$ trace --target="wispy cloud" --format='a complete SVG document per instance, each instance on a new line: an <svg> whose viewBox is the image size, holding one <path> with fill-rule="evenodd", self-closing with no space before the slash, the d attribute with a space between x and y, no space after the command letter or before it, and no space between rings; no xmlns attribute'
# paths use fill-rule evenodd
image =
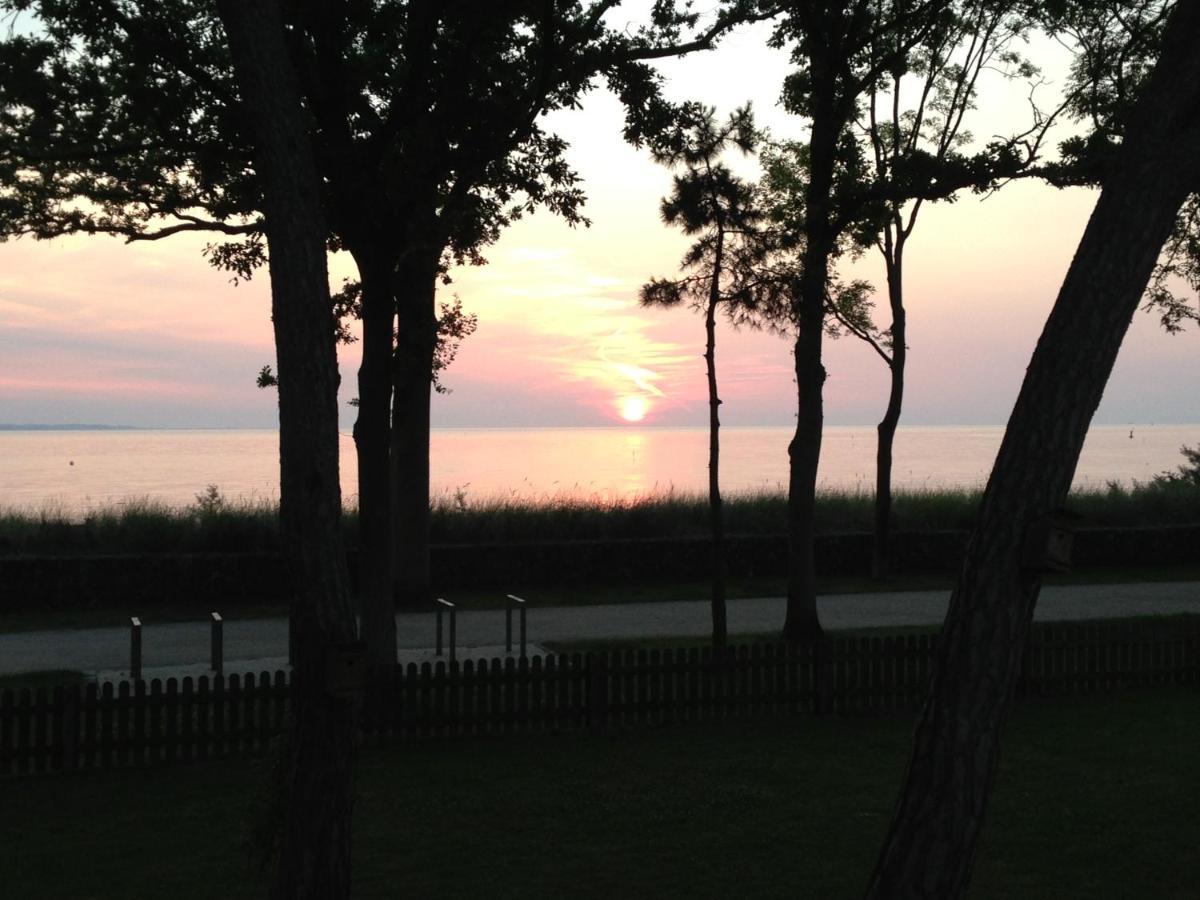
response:
<svg viewBox="0 0 1200 900"><path fill-rule="evenodd" d="M215 392L205 386L193 383L165 381L160 379L144 379L76 376L54 377L41 376L33 377L10 376L0 375L0 396L31 391L51 391L82 395L151 395L156 397L201 398L217 399Z"/></svg>
<svg viewBox="0 0 1200 900"><path fill-rule="evenodd" d="M68 336L109 334L114 336L153 335L158 341L184 340L263 347L271 344L267 273L250 283L234 287L227 276L204 264L201 253L203 241L179 239L152 246L127 246L113 239L76 237L47 242L18 241L0 246L0 261L4 273L0 280L0 322L8 329L54 329Z"/></svg>

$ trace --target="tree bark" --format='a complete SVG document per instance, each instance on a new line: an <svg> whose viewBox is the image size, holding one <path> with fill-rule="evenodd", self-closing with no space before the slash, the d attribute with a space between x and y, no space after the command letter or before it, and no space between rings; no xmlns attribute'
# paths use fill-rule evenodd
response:
<svg viewBox="0 0 1200 900"><path fill-rule="evenodd" d="M1166 28L1160 60L1131 119L1116 167L1103 189L1033 355L990 478L938 646L929 693L918 726L902 793L867 893L871 898L959 897L965 894L999 756L1000 732L1015 685L1040 584L1036 561L1038 528L1066 499L1082 444L1124 336L1179 207L1200 176L1200 55L1193 51L1200 36L1200 3L1177 5Z"/></svg>
<svg viewBox="0 0 1200 900"><path fill-rule="evenodd" d="M395 609L391 591L392 570L392 532L390 450L391 363L395 314L394 255L384 247L351 245L351 252L358 266L362 287L362 360L358 373L359 407L354 432L358 464L359 567L359 608L369 664L374 667L392 666L396 661Z"/></svg>
<svg viewBox="0 0 1200 900"><path fill-rule="evenodd" d="M906 314L903 302L902 268L903 264L903 236L896 243L892 257L886 261L889 300L892 322L892 352L889 364L889 396L885 413L877 427L876 479L872 565L873 577L884 580L889 574L889 543L891 524L893 449L895 436L902 410L906 359Z"/></svg>
<svg viewBox="0 0 1200 900"><path fill-rule="evenodd" d="M277 2L243 3L236 0L220 0L219 5L256 151L256 163L263 188L279 378L281 536L291 578L297 642L294 661L292 707L285 747L281 834L273 895L280 898L342 897L349 896L355 714L353 702L332 697L325 691L324 664L330 645L355 639L340 532L341 501L338 473L337 366L332 308L328 285L321 190L295 75L285 47L283 21Z"/></svg>
<svg viewBox="0 0 1200 900"><path fill-rule="evenodd" d="M393 394L392 431L394 568L391 588L395 604L409 609L426 607L432 598L429 539L430 517L430 415L433 359L438 335L435 303L439 253L412 249L399 268L397 342L392 364Z"/></svg>
<svg viewBox="0 0 1200 900"><path fill-rule="evenodd" d="M709 406L709 475L708 479L711 533L711 590L712 638L714 649L723 654L727 645L726 566L723 507L719 479L720 439L719 400L715 358L716 328L716 308L720 298L720 281L723 263L724 230L718 229L714 256L713 272L705 313L706 347L705 353Z"/></svg>

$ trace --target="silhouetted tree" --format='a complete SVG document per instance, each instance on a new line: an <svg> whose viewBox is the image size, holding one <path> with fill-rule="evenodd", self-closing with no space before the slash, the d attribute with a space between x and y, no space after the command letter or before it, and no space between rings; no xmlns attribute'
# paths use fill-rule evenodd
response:
<svg viewBox="0 0 1200 900"><path fill-rule="evenodd" d="M1116 121L1115 110L1128 107L1130 94L1148 69L1147 50L1156 48L1168 4L1157 0L1113 0L1103 3L1037 4L968 0L947 4L951 13L906 60L870 87L856 126L869 148L871 187L862 209L863 221L853 231L857 242L868 238L884 259L890 320L884 327L846 328L868 343L890 370L889 404L877 428L875 517L872 567L875 577L887 576L891 502L892 447L902 407L908 346L903 274L904 250L925 201L953 199L962 189L993 190L1006 180L1052 172L1060 181L1069 170L1079 182L1096 166L1086 158L1097 150L1096 132ZM971 138L964 128L965 115L976 107L979 78L985 72L1030 81L1030 126L1022 133L991 142L976 154L963 149ZM1159 310L1165 327L1176 332L1182 320L1196 317L1196 311L1171 290L1180 278L1200 287L1200 258L1186 248L1200 246L1195 227L1197 212L1189 199L1165 248L1147 295L1147 307ZM1038 72L1017 50L1019 42L1037 25L1077 50L1071 83L1056 108L1046 114L1033 103ZM1065 109L1095 124L1092 137L1068 139L1061 162L1045 164L1039 159L1046 134Z"/></svg>
<svg viewBox="0 0 1200 900"><path fill-rule="evenodd" d="M1200 489L1200 446L1192 448L1185 445L1180 448L1180 452L1184 457L1186 462L1172 471L1165 471L1155 475L1152 480L1152 484L1162 487L1181 486L1193 489Z"/></svg>
<svg viewBox="0 0 1200 900"><path fill-rule="evenodd" d="M727 2L710 26L697 30L698 16L669 2L655 4L646 28L610 26L616 2L445 4L392 0L377 4L293 3L285 7L289 55L299 76L323 185L329 245L353 255L361 283L363 335L355 441L358 452L362 623L373 662L395 660L394 592L414 603L428 597L429 402L437 344L436 285L453 262L482 262L481 252L511 221L540 206L578 223L583 195L563 157L565 142L540 127L542 113L574 105L601 75L628 105L626 137L639 142L670 124L674 109L659 96L659 78L644 61L711 46L716 37L749 15L747 2ZM146 241L186 231L213 231L238 240L210 248L212 260L245 278L262 260L262 190L249 149L250 124L241 110L212 6L199 0L165 0L154 5L112 0L67 0L51 4L2 0L0 10L35 12L36 27L0 42L0 183L0 233L49 237L69 233L108 233Z"/></svg>
<svg viewBox="0 0 1200 900"><path fill-rule="evenodd" d="M1114 164L1129 112L1143 83L1151 71L1174 0L1097 0L1046 5L1046 23L1074 52L1069 110L1077 121L1088 126L1087 131L1063 141L1061 159L1042 168L1041 173L1053 184L1099 186ZM1146 310L1158 314L1164 329L1173 334L1181 333L1187 322L1200 322L1200 311L1194 298L1200 291L1200 198L1194 193L1183 205L1154 270L1143 302Z"/></svg>
<svg viewBox="0 0 1200 900"><path fill-rule="evenodd" d="M1001 730L1017 679L1040 586L1046 529L1067 496L1081 447L1125 334L1182 205L1200 181L1200 56L1194 50L1200 38L1200 3L1180 3L1174 9L1164 30L1161 54L1127 119L1099 198L1035 350L1002 441L937 646L929 695L920 718L902 793L870 886L869 897L958 897L965 894L998 760Z"/></svg>
<svg viewBox="0 0 1200 900"><path fill-rule="evenodd" d="M737 318L737 286L729 283L738 266L729 262L738 244L750 244L762 217L754 203L754 185L735 176L719 159L730 148L751 154L758 139L749 105L732 113L726 122L718 124L714 108L692 107L681 117L675 139L666 140L652 152L656 161L671 168L683 168L683 172L674 176L672 194L661 202L661 213L664 224L677 226L690 236L700 236L682 258L681 268L693 273L677 280L653 279L641 288L642 305L672 307L688 301L704 313L706 341L705 354L709 411L708 484L712 543L711 562L711 601L714 649L722 653L727 645L726 572L723 513L719 477L720 441L719 399L716 363L716 318L719 305L730 318Z"/></svg>
<svg viewBox="0 0 1200 900"><path fill-rule="evenodd" d="M291 709L282 763L283 770L274 898L347 897L350 889L350 846L354 744L357 722L352 699L330 695L325 666L334 647L352 642L356 632L340 535L341 502L338 467L337 364L327 272L322 187L311 146L297 78L286 49L284 23L276 0L217 0L226 27L261 184L265 234L269 246L273 321L280 374L280 514L282 543L292 584L292 606L296 638Z"/></svg>
<svg viewBox="0 0 1200 900"><path fill-rule="evenodd" d="M891 522L893 442L902 410L908 345L903 271L905 250L925 200L951 199L964 187L980 190L995 184L998 176L1012 178L1035 165L1044 135L1062 108L1044 116L1034 105L1030 129L972 155L964 149L970 138L964 127L965 115L977 105L979 76L988 71L1012 78L1032 79L1037 73L1017 52L1016 45L1032 25L1025 2L984 2L969 0L950 4L950 14L909 54L903 66L897 65L868 87L857 128L868 146L869 178L878 188L879 201L868 200L864 225L873 221L877 230L859 228L858 240L869 238L884 260L889 318L884 328L850 329L870 345L889 369L889 391L885 412L877 427L874 530L872 566L874 577L885 578L889 571L888 548ZM886 54L886 46L875 49L876 56ZM911 105L901 98L912 95Z"/></svg>
<svg viewBox="0 0 1200 900"><path fill-rule="evenodd" d="M1028 169L1045 123L1038 120L1030 133L991 143L973 155L962 152L959 140L962 113L969 107L980 68L1002 59L1017 64L1003 48L1025 27L1024 4L890 0L860 0L850 3L788 3L772 41L790 47L797 70L785 81L784 106L811 122L808 140L778 145L769 156L764 181L774 221L786 236L780 247L794 256L786 284L792 308L775 313L795 328L795 372L798 394L797 428L789 449L789 578L786 634L792 639L820 635L813 584L812 525L823 416L822 338L830 332L826 316L832 316L839 328L866 340L894 373L889 408L881 425L879 520L885 524L890 510L890 449L902 398L905 326L900 275L903 245L921 200L946 199L964 187L981 188ZM831 271L834 259L878 243L889 260L889 301L894 323L884 330L874 327L864 283L838 284ZM900 112L899 82L917 74L916 112ZM875 106L880 92L894 99L893 122L882 123ZM947 61L949 52L967 46L967 63ZM864 147L858 138L863 128L879 140Z"/></svg>
<svg viewBox="0 0 1200 900"><path fill-rule="evenodd" d="M392 372L392 447L396 550L395 585L400 598L427 599L429 588L429 397L436 344L433 296L448 253L455 259L479 260L479 249L496 239L507 224L536 206L545 206L573 223L584 221L579 209L583 196L563 158L564 142L540 129L539 118L546 111L572 106L602 75L627 104L626 137L636 143L652 137L673 120L674 108L659 96L657 75L642 61L709 47L717 36L750 14L744 2L726 3L709 28L696 32L698 17L671 2L655 3L648 27L629 30L607 24L619 3L606 0L589 4L525 2L456 9L435 4L413 5L419 16L401 44L404 59L420 63L410 69L402 97L422 113L395 118L396 138L406 158L387 160L392 177L417 178L427 187L404 214L402 250L396 258L397 339ZM370 418L360 418L360 429L377 420L381 429L383 414L378 408ZM371 318L364 281L364 343ZM361 416L368 416L367 399L360 386Z"/></svg>
<svg viewBox="0 0 1200 900"><path fill-rule="evenodd" d="M456 295L451 303L442 303L437 321L437 339L433 361L432 382L433 389L438 393L448 394L452 391L441 380L442 374L454 361L462 341L475 332L478 322L477 315L464 312L460 298ZM359 340L348 324L348 318L361 319L361 282L347 279L340 290L333 295L333 306L336 342L340 344L351 344ZM278 381L270 365L264 365L256 377L256 385L260 388L278 387ZM357 398L353 398L348 402L353 406L359 406Z"/></svg>
<svg viewBox="0 0 1200 900"><path fill-rule="evenodd" d="M785 80L783 102L788 111L804 117L810 126L807 141L791 146L807 177L791 176L792 184L776 183L776 190L790 194L790 204L782 213L796 234L798 263L788 319L795 324L794 367L797 389L797 425L789 447L788 529L789 569L785 634L790 640L818 637L823 633L817 616L813 552L815 493L823 423L823 386L826 375L822 360L822 343L832 264L850 222L843 218L835 188L843 184L853 189L853 180L837 178L839 167L848 172L861 164L861 154L849 131L864 92L884 74L903 64L908 54L937 28L947 15L945 2L877 2L857 0L853 2L792 2L783 4L782 16L775 28L772 44L789 47L795 71Z"/></svg>

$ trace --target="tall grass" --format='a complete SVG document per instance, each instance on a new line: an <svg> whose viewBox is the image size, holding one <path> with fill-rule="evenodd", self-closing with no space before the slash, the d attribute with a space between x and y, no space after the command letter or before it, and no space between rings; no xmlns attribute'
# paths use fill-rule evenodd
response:
<svg viewBox="0 0 1200 900"><path fill-rule="evenodd" d="M182 509L146 499L92 511L80 522L60 508L0 509L0 554L45 554L267 551L278 549L277 506L269 501L230 501L211 488L197 495L196 502ZM458 491L437 495L432 501L432 540L438 543L504 542L589 539L631 539L706 535L709 527L707 499L703 494L670 491L625 501L559 495L536 497L518 495L473 499ZM1073 493L1067 505L1086 526L1135 526L1200 523L1200 484L1161 480L1126 488L1117 485ZM970 529L980 498L980 491L926 489L897 492L894 499L894 528L901 531ZM727 531L737 534L776 534L786 531L786 499L782 493L765 491L734 494L726 498ZM822 533L869 532L873 519L873 496L867 492L827 490L818 495L817 528ZM349 509L344 521L346 544L357 545L357 510Z"/></svg>
<svg viewBox="0 0 1200 900"><path fill-rule="evenodd" d="M624 501L566 496L531 498L516 495L468 502L459 494L439 496L433 503L433 540L460 543L480 540L609 539L693 536L709 533L709 506L705 494L671 491ZM910 491L896 497L897 527L917 529L967 527L979 498L978 491ZM744 534L772 534L787 531L787 497L779 491L752 491L725 496L725 512L728 532ZM818 495L817 530L828 533L870 530L872 521L873 495L859 491L827 490Z"/></svg>
<svg viewBox="0 0 1200 900"><path fill-rule="evenodd" d="M270 501L229 501L216 493L198 494L196 504L182 508L145 498L133 499L117 505L90 510L80 521L61 508L47 507L40 509L0 508L0 553L37 553L56 554L105 553L226 552L276 549L279 545L277 505Z"/></svg>

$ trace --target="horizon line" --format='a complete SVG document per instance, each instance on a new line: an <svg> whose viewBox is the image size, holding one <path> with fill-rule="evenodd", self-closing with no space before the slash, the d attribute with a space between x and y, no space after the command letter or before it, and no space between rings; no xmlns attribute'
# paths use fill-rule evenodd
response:
<svg viewBox="0 0 1200 900"><path fill-rule="evenodd" d="M278 431L278 425L144 425L85 423L0 423L0 431ZM485 424L444 424L431 426L431 431L486 430L518 431L587 429L596 430L708 430L707 424L649 423L614 423L605 424L539 424L507 425ZM1099 421L1090 423L1089 427L1140 428L1173 427L1200 427L1200 421L1184 422L1122 422ZM986 422L900 423L900 428L1006 428L1008 423ZM754 428L771 429L784 429L793 427L791 423L722 424L721 430ZM824 428L876 428L877 422L826 422ZM339 433L348 437L351 432L339 427Z"/></svg>

